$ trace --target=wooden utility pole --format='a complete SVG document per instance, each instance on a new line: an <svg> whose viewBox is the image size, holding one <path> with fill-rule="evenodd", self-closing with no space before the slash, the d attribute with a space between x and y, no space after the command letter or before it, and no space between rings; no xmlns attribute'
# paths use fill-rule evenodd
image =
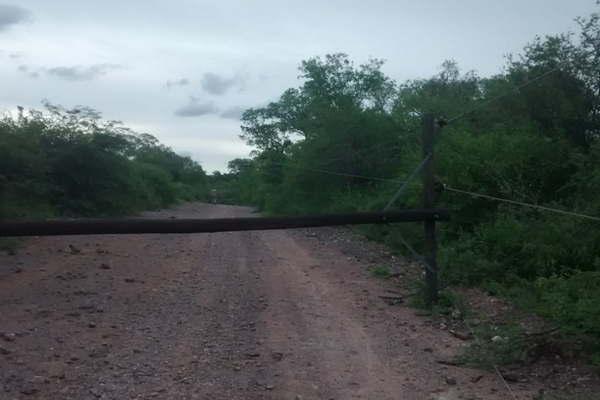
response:
<svg viewBox="0 0 600 400"><path fill-rule="evenodd" d="M422 177L423 181L423 209L434 209L436 199L434 171L434 149L436 132L435 119L432 114L424 114L422 121L422 143L423 157L427 159L423 169ZM426 301L427 305L432 305L436 303L438 299L438 272L436 256L437 251L436 232L436 224L434 220L424 220L424 227L425 240L424 247L424 254L426 266Z"/></svg>
<svg viewBox="0 0 600 400"><path fill-rule="evenodd" d="M449 210L421 209L409 209L390 212L377 212L281 217L256 217L234 218L200 219L100 219L33 221L0 221L0 237L7 236L42 236L65 235L170 233L190 233L259 230L284 229L311 227L362 224L383 224L399 222L412 222L430 220L449 220Z"/></svg>

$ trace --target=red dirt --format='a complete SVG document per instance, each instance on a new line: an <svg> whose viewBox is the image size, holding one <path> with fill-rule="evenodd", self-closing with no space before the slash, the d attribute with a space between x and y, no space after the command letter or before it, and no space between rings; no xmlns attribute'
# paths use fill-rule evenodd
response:
<svg viewBox="0 0 600 400"><path fill-rule="evenodd" d="M373 278L366 268L378 259L376 255L366 255L365 261L344 254L343 246L321 240L305 230L179 235L144 235L31 238L15 256L0 255L0 332L5 333L0 341L0 399L390 399L508 399L510 395L494 373L440 364L439 360L455 356L466 343L441 330L430 318L417 316L415 310L403 305L387 305L379 296L402 292L393 282ZM190 204L148 215L170 217L228 217L250 215L248 208L200 204ZM530 383L511 384L517 399L531 398L540 386Z"/></svg>

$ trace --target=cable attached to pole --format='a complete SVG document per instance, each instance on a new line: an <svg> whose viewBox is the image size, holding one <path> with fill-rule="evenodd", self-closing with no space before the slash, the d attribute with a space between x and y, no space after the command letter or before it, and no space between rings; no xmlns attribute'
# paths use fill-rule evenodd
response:
<svg viewBox="0 0 600 400"><path fill-rule="evenodd" d="M448 191L468 195L473 197L511 204L536 209L542 211L550 212L575 217L582 218L594 221L600 222L600 217L593 216L571 211L558 209L524 202L478 193L451 187L447 185L443 185L443 188Z"/></svg>

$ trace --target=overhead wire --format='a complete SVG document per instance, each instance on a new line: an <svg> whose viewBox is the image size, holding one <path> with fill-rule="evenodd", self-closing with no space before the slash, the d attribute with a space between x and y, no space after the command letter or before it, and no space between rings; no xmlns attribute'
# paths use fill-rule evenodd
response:
<svg viewBox="0 0 600 400"><path fill-rule="evenodd" d="M600 222L600 217L580 213L571 211L554 208L535 204L518 201L489 195L455 188L451 187L447 185L443 185L443 188L448 191L467 195L478 198L483 198L489 200L506 203L519 206L532 208L537 210L555 213L575 217L587 219L594 221Z"/></svg>
<svg viewBox="0 0 600 400"><path fill-rule="evenodd" d="M494 102L513 94L530 85L560 70L560 67L555 67L529 80L524 83L513 88L505 93L485 100L481 103L472 108L446 120L445 123L450 124L476 111L488 106Z"/></svg>
<svg viewBox="0 0 600 400"><path fill-rule="evenodd" d="M343 172L320 169L320 168L303 167L287 163L272 161L269 164L284 166L291 168L332 175L339 176L368 180L384 182L403 183L403 181L397 179L380 177L370 176Z"/></svg>
<svg viewBox="0 0 600 400"><path fill-rule="evenodd" d="M399 198L403 193L408 186L408 185L414 178L422 169L425 165L432 157L432 153L428 153L424 159L421 162L409 175L402 185L390 200L384 208L383 211L387 211Z"/></svg>
<svg viewBox="0 0 600 400"><path fill-rule="evenodd" d="M531 79L509 90L505 93L499 95L485 100L481 103L477 105L472 108L444 121L442 121L446 124L450 124L476 111L486 107L490 104L501 99L511 95L530 85L543 79L550 75L563 69L563 66L559 65L555 67L538 75ZM582 54L586 57L590 55L595 56L596 54L595 50L593 50Z"/></svg>

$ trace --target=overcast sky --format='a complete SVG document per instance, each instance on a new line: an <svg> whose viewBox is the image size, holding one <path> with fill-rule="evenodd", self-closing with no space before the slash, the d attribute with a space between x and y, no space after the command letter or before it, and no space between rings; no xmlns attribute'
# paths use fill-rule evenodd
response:
<svg viewBox="0 0 600 400"><path fill-rule="evenodd" d="M326 0L276 1L126 0L21 0L4 3L0 0L0 110L14 110L17 105L40 108L42 98L64 106L85 105L98 109L106 118L122 120L130 127L156 135L162 142L200 162L207 171L224 170L228 159L247 155L250 150L239 137L239 115L243 109L264 104L275 99L288 87L297 86L298 64L307 57L345 51L358 64L372 57L386 59L385 72L398 81L428 77L436 73L444 59L455 59L463 70L474 70L483 76L500 72L506 53L516 53L537 34L543 35L575 30L575 16L585 16L598 9L594 0Z"/></svg>

